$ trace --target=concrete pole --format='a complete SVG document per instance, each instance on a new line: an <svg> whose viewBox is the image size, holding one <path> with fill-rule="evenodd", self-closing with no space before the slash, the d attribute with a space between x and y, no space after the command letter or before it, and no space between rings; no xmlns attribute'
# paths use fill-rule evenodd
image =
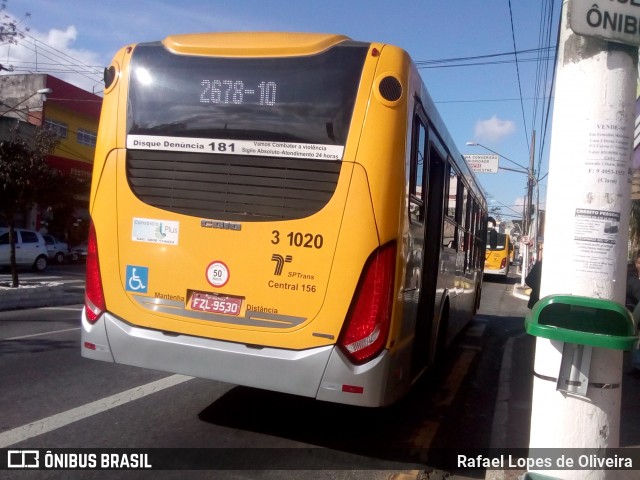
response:
<svg viewBox="0 0 640 480"><path fill-rule="evenodd" d="M531 265L529 259L531 255L531 246L536 252L537 238L537 226L532 234L531 220L534 179L534 169L536 133L534 129L532 135L529 166L527 170L527 192L523 209L523 236L529 237L529 242L526 244L523 243L523 253L521 265L521 288L525 286L525 279L530 269Z"/></svg>
<svg viewBox="0 0 640 480"><path fill-rule="evenodd" d="M563 293L615 300L624 304L630 199L630 173L634 127L638 49L574 34L569 27L565 0L561 22L547 199L544 258L541 281L541 296ZM620 388L607 389L592 387L591 383L621 385L623 352L593 347L586 398L557 391L555 382L540 377L558 378L563 343L538 337L536 341L530 448L614 448L619 446L619 434L621 393ZM562 479L599 479L614 478L616 471L592 470L559 470L542 472Z"/></svg>
<svg viewBox="0 0 640 480"><path fill-rule="evenodd" d="M528 171L527 194L527 219L529 226L529 233L531 245L533 252L534 263L537 260L537 239L538 233L535 222L532 222L533 206L533 193L535 174L534 166L535 158L536 133L535 128L532 133L530 152L530 159ZM532 256L530 251L529 256Z"/></svg>

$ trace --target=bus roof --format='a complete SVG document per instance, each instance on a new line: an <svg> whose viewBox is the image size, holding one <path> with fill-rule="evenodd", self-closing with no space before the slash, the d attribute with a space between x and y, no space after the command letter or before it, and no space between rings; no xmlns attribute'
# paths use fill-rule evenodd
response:
<svg viewBox="0 0 640 480"><path fill-rule="evenodd" d="M214 33L185 34L168 36L162 41L166 48L175 53L195 55L244 56L288 56L313 54L323 51L340 42L350 40L348 36L333 34L281 32L218 32Z"/></svg>

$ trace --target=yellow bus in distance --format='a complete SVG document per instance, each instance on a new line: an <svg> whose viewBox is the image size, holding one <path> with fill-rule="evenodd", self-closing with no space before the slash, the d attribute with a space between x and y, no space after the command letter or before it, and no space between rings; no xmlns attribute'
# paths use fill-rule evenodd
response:
<svg viewBox="0 0 640 480"><path fill-rule="evenodd" d="M378 407L400 399L472 318L480 298L486 235L486 202L474 176L453 143L408 53L392 45L354 41L338 34L244 33L177 34L161 41L123 46L105 72L105 89L91 189L86 301L82 316L82 355L88 358L155 369L353 405Z"/></svg>
<svg viewBox="0 0 640 480"><path fill-rule="evenodd" d="M513 251L513 246L509 234L504 233L500 233L494 230L489 229L487 237L486 256L484 267L484 273L491 275L499 275L507 279L511 260L511 255Z"/></svg>

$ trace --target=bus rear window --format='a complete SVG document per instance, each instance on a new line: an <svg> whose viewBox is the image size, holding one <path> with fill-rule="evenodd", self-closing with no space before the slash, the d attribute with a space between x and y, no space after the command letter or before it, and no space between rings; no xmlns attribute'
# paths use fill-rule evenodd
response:
<svg viewBox="0 0 640 480"><path fill-rule="evenodd" d="M506 234L500 233L495 232L495 229L492 233L491 229L488 233L487 244L487 248L491 250L498 251L505 250L507 243L507 238Z"/></svg>
<svg viewBox="0 0 640 480"><path fill-rule="evenodd" d="M233 58L177 55L166 50L161 43L144 44L136 47L132 56L128 116L128 134L261 141L345 146L346 139L368 45L356 42L345 42L318 54L296 57Z"/></svg>

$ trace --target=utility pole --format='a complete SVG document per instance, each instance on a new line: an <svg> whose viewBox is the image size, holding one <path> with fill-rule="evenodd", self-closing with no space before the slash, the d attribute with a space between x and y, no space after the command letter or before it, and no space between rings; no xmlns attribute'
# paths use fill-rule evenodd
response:
<svg viewBox="0 0 640 480"><path fill-rule="evenodd" d="M527 193L523 213L523 220L524 236L529 237L529 242L523 245L523 255L521 269L521 287L525 286L525 279L529 270L530 264L529 260L530 256L530 245L534 246L534 252L537 251L537 228L534 227L533 235L531 230L533 191L535 180L534 166L535 154L535 149L536 133L533 129L532 136L532 141L530 149L530 153L529 166L527 170Z"/></svg>
<svg viewBox="0 0 640 480"><path fill-rule="evenodd" d="M533 247L534 256L537 261L537 238L538 232L535 224L532 225L533 209L533 191L535 183L535 173L534 168L535 152L536 132L534 128L532 132L532 138L530 150L530 159L528 173L527 203L528 207L527 218L529 225L529 230L528 234L530 237L530 242ZM528 257L532 257L530 253ZM533 225L533 234L532 231L532 227Z"/></svg>
<svg viewBox="0 0 640 480"><path fill-rule="evenodd" d="M638 48L599 38L575 33L577 21L582 21L587 30L609 35L614 27L603 28L604 18L614 19L613 14L622 16L617 24L624 25L626 16L640 18L640 6L624 2L625 13L614 12L622 2L600 2L600 7L586 0L565 0L562 12L548 185L544 265L542 269L541 297L552 294L566 294L613 300L624 304L630 199L630 171L634 129ZM619 446L622 366L622 351L596 347L592 351L588 388L584 396L559 390L551 379L559 378L564 342L536 337L530 442L530 449L555 448L614 448ZM611 479L616 471L582 469L539 472L563 479Z"/></svg>

